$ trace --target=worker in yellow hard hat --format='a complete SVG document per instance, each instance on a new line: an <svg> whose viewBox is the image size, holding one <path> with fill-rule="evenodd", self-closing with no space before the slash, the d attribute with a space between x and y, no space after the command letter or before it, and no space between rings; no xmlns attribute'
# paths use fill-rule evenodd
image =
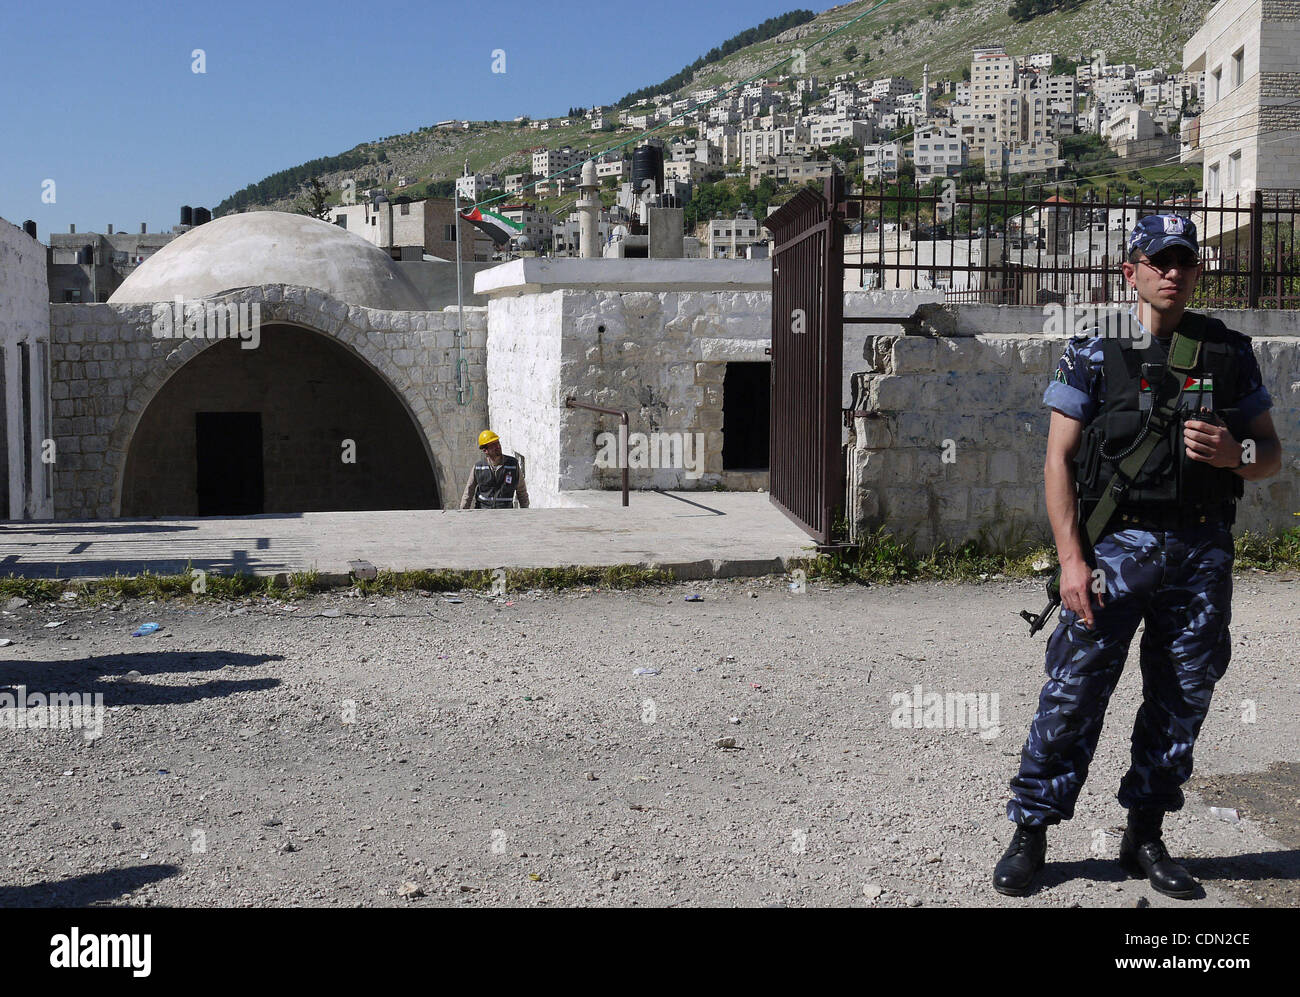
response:
<svg viewBox="0 0 1300 997"><path fill-rule="evenodd" d="M528 508L529 502L522 467L517 457L503 455L498 435L488 428L479 433L478 445L483 455L474 466L464 491L460 507L464 509L479 508L512 508L517 497L520 508Z"/></svg>

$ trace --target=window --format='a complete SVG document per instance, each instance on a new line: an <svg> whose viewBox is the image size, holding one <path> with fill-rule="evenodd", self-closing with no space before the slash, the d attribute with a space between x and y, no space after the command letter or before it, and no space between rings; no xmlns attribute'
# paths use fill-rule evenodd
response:
<svg viewBox="0 0 1300 997"><path fill-rule="evenodd" d="M1240 181L1241 151L1239 150L1230 155L1228 162L1227 175L1227 185L1229 189L1237 189L1240 185Z"/></svg>
<svg viewBox="0 0 1300 997"><path fill-rule="evenodd" d="M456 242L456 226L453 224L449 224L444 226L444 234L443 239L447 242Z"/></svg>
<svg viewBox="0 0 1300 997"><path fill-rule="evenodd" d="M1232 90L1241 85L1244 75L1244 47L1232 54L1230 83Z"/></svg>
<svg viewBox="0 0 1300 997"><path fill-rule="evenodd" d="M1209 91L1207 100L1207 104L1213 104L1218 101L1220 94L1221 72L1221 67L1215 69L1211 74Z"/></svg>
<svg viewBox="0 0 1300 997"><path fill-rule="evenodd" d="M401 208L400 215L410 215L410 207L409 203L402 203Z"/></svg>
<svg viewBox="0 0 1300 997"><path fill-rule="evenodd" d="M1219 196L1220 192L1219 177L1219 164L1216 163L1208 167L1206 178L1206 197L1212 197Z"/></svg>
<svg viewBox="0 0 1300 997"><path fill-rule="evenodd" d="M77 302L81 301L81 289L64 289L64 302Z"/></svg>
<svg viewBox="0 0 1300 997"><path fill-rule="evenodd" d="M340 227L346 229L347 227L347 216L344 214L339 214L336 218L336 224Z"/></svg>

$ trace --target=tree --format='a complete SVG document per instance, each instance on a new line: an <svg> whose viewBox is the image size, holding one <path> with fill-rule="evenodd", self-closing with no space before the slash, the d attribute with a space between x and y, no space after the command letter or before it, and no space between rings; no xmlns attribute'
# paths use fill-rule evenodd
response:
<svg viewBox="0 0 1300 997"><path fill-rule="evenodd" d="M330 212L328 201L329 192L318 176L312 176L303 187L303 195L306 200L298 202L295 207L296 212L315 218L328 221Z"/></svg>
<svg viewBox="0 0 1300 997"><path fill-rule="evenodd" d="M1073 76L1079 64L1077 61L1068 59L1058 54L1053 54L1053 58L1049 71L1049 75L1059 76L1060 75L1069 75Z"/></svg>
<svg viewBox="0 0 1300 997"><path fill-rule="evenodd" d="M846 60L852 60L856 58L858 54L858 50L855 44L850 43L843 51L843 55Z"/></svg>

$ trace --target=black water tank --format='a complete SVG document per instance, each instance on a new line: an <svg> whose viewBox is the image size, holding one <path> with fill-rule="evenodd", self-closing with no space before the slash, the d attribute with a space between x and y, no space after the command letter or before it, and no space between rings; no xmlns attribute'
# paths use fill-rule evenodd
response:
<svg viewBox="0 0 1300 997"><path fill-rule="evenodd" d="M644 193L644 180L649 179L654 181L654 193L661 193L664 188L664 165L662 149L654 146L644 145L633 150L631 174L634 193L639 196Z"/></svg>
<svg viewBox="0 0 1300 997"><path fill-rule="evenodd" d="M32 238L37 240L37 230L36 223L32 220L29 219L24 222L23 227L24 232Z"/></svg>
<svg viewBox="0 0 1300 997"><path fill-rule="evenodd" d="M182 205L180 211L180 224L186 226L191 226L193 223L193 210L191 206L187 205Z"/></svg>
<svg viewBox="0 0 1300 997"><path fill-rule="evenodd" d="M195 226L201 225L211 221L211 213L207 208L203 207L194 208L193 217Z"/></svg>

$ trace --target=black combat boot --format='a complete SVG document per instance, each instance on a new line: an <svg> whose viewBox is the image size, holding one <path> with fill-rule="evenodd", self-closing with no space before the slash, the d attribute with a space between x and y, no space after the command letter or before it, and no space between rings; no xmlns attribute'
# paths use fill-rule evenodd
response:
<svg viewBox="0 0 1300 997"><path fill-rule="evenodd" d="M1011 896L1023 896L1029 891L1035 876L1044 867L1046 848L1046 827L1040 826L1017 824L1017 829L1008 848L994 869L993 886L997 892Z"/></svg>
<svg viewBox="0 0 1300 997"><path fill-rule="evenodd" d="M1129 811L1128 825L1120 846L1119 863L1128 873L1137 878L1146 878L1157 892L1174 898L1183 899L1194 897L1198 891L1198 885L1185 868L1170 857L1161 839L1163 811L1141 810L1134 808Z"/></svg>

